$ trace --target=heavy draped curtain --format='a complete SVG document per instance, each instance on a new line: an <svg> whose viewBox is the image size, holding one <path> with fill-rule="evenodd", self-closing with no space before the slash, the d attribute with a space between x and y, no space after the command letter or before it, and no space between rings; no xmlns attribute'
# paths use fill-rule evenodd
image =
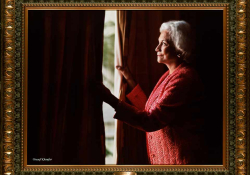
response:
<svg viewBox="0 0 250 175"><path fill-rule="evenodd" d="M105 141L104 126L102 112L102 102L94 93L90 91L89 82L93 80L102 81L103 32L105 11L93 11L89 10L69 11L60 10L50 11L37 11L29 11L28 48L28 150L28 164L105 164ZM33 158L51 158L51 161L39 162L33 161Z"/></svg>

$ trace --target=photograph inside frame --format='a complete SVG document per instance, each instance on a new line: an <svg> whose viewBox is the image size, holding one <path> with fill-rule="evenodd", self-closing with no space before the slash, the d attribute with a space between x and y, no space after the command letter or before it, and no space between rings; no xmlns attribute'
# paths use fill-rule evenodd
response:
<svg viewBox="0 0 250 175"><path fill-rule="evenodd" d="M27 84L26 110L27 132L27 165L165 165L223 165L223 118L225 114L226 96L222 96L226 90L224 85L226 74L224 67L226 63L224 54L223 31L223 10L120 10L116 11L94 10L28 10L28 57L24 59L28 66L25 80Z"/></svg>

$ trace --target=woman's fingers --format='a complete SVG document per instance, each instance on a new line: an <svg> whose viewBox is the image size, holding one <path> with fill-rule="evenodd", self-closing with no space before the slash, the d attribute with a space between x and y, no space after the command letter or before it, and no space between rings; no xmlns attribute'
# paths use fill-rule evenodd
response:
<svg viewBox="0 0 250 175"><path fill-rule="evenodd" d="M132 75L129 70L127 66L126 67L120 66L116 66L116 68L123 76L126 80L130 88L133 89L136 85L136 83L132 76Z"/></svg>
<svg viewBox="0 0 250 175"><path fill-rule="evenodd" d="M126 74L124 70L124 67L120 66L116 66L116 68L126 79Z"/></svg>
<svg viewBox="0 0 250 175"><path fill-rule="evenodd" d="M116 66L116 69L120 71L120 72L124 72L124 67L120 66Z"/></svg>
<svg viewBox="0 0 250 175"><path fill-rule="evenodd" d="M109 89L104 85L103 84L102 82L96 81L92 81L91 79L90 84L90 92L91 92L96 95L104 101L105 101L105 102L109 100L110 96L112 96L112 95Z"/></svg>
<svg viewBox="0 0 250 175"><path fill-rule="evenodd" d="M131 74L128 68L129 67L117 66L116 65L117 70L119 70L121 72L125 79L130 79L131 78Z"/></svg>

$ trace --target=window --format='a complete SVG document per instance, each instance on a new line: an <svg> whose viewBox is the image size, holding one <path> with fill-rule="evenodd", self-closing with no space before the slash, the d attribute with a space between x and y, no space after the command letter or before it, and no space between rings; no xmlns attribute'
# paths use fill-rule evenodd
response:
<svg viewBox="0 0 250 175"><path fill-rule="evenodd" d="M114 51L115 33L115 29L116 11L106 11L105 14L104 36L103 53L103 64L102 68L103 80L103 84L108 88L109 88L112 93L114 93ZM108 164L115 164L114 152L115 148L114 149L115 143L114 144L115 125L115 121L113 118L115 112L114 109L107 104L103 102L103 113L105 128L105 132L106 156L105 163Z"/></svg>

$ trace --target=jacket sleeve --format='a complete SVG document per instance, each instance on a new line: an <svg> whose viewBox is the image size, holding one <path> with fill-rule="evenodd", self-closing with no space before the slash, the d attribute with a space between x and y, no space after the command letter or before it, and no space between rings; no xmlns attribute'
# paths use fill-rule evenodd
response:
<svg viewBox="0 0 250 175"><path fill-rule="evenodd" d="M137 108L143 110L145 107L146 101L147 103L147 98L145 94L139 85L138 83L137 86L126 96L133 105Z"/></svg>
<svg viewBox="0 0 250 175"><path fill-rule="evenodd" d="M188 117L190 112L187 107L190 102L193 98L195 90L195 84L191 78L180 76L172 80L170 84L166 86L164 92L159 96L161 96L159 101L155 108L148 111L142 110L142 109L128 104L124 102L119 103L116 109L116 113L114 117L115 118L120 120L136 128L144 131L149 132L155 131L163 128L168 125L172 124L174 120L182 120L183 115Z"/></svg>

